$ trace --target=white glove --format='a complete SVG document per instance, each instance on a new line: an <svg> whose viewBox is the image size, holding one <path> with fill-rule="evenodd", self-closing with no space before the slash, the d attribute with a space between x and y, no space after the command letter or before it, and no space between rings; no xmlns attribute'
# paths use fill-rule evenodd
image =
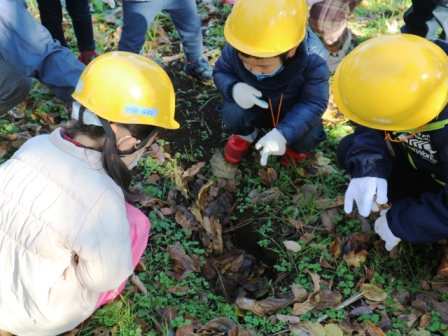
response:
<svg viewBox="0 0 448 336"><path fill-rule="evenodd" d="M269 155L283 155L286 150L286 145L287 141L283 135L275 128L274 128L259 140L255 146L257 150L264 148L260 151L261 157L260 164L263 166L266 166Z"/></svg>
<svg viewBox="0 0 448 336"><path fill-rule="evenodd" d="M110 8L115 8L115 0L102 0L105 4L109 5Z"/></svg>
<svg viewBox="0 0 448 336"><path fill-rule="evenodd" d="M375 222L374 228L376 233L386 242L385 246L388 251L390 251L397 245L398 245L401 240L401 239L396 237L391 231L388 224L386 216L386 214L389 209L386 209L381 211L380 216Z"/></svg>
<svg viewBox="0 0 448 336"><path fill-rule="evenodd" d="M251 108L255 104L263 108L268 109L268 103L257 98L262 96L262 93L258 90L247 84L242 82L241 82L234 85L232 91L232 95L235 101L241 108L246 109Z"/></svg>
<svg viewBox="0 0 448 336"><path fill-rule="evenodd" d="M357 205L359 213L364 217L368 217L371 210L378 210L377 204L383 204L387 203L387 182L384 178L368 177L361 178L355 178L351 180L345 195L344 206L345 213L351 213L353 210L353 201L355 201ZM374 199L375 193L377 197L375 203Z"/></svg>

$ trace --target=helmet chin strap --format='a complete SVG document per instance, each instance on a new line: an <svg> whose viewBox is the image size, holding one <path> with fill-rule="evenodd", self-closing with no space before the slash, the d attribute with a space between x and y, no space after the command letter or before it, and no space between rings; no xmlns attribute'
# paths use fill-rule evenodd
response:
<svg viewBox="0 0 448 336"><path fill-rule="evenodd" d="M98 116L98 120L99 119L102 126L106 133L106 136L111 140L113 144L116 144L116 137L115 133L112 129L110 125L110 122L107 120Z"/></svg>
<svg viewBox="0 0 448 336"><path fill-rule="evenodd" d="M138 148L133 148L125 151L121 151L116 148L118 155L129 155L134 153L146 147L146 146L149 141L154 135L160 131L160 127L156 127L143 141L141 141ZM105 131L107 137L111 140L113 144L117 143L116 139L116 135L111 126L109 121L99 116L95 115L98 119L102 127ZM79 112L79 120L83 123L83 119L84 113L87 109L81 105Z"/></svg>

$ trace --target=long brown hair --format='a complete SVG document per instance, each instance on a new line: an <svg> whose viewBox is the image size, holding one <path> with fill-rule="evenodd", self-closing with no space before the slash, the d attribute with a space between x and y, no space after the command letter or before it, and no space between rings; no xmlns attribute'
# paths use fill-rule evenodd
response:
<svg viewBox="0 0 448 336"><path fill-rule="evenodd" d="M126 201L135 201L138 197L129 190L130 185L132 178L131 172L122 161L119 156L116 149L116 144L111 141L106 135L105 131L102 126L86 125L78 122L68 127L67 126L66 131L70 137L74 138L78 135L84 135L97 142L105 137L103 145L96 148L90 148L102 152L102 164L107 173L117 184L123 191ZM146 125L126 124L121 124L115 123L125 128L137 139L142 140L146 138L155 128L155 126Z"/></svg>

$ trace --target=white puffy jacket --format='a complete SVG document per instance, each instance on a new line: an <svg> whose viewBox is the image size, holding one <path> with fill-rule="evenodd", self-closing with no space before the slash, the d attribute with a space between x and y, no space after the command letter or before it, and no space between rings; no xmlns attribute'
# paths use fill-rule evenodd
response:
<svg viewBox="0 0 448 336"><path fill-rule="evenodd" d="M116 183L107 175L101 164L99 152L79 147L63 139L58 128L52 134L37 136L25 143L12 158L0 166L0 328L16 335L56 335L73 328L92 314L100 293L117 288L133 272L130 237L123 193Z"/></svg>

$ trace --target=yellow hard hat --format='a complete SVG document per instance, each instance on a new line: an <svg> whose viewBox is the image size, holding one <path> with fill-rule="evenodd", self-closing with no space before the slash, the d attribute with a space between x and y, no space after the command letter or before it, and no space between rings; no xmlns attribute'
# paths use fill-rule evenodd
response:
<svg viewBox="0 0 448 336"><path fill-rule="evenodd" d="M237 0L234 5L232 11L226 21L224 29L224 34L228 43L238 50L246 54L257 57L270 57L282 54L296 46L304 39L306 31L307 11L306 0Z"/></svg>
<svg viewBox="0 0 448 336"><path fill-rule="evenodd" d="M72 97L83 106L101 118L114 122L126 124L143 124L156 126L169 129L179 129L179 123L174 119L175 107L174 89L171 80L163 69L156 63L142 56L132 53L119 51L104 54L94 59L85 69L82 73Z"/></svg>
<svg viewBox="0 0 448 336"><path fill-rule="evenodd" d="M335 102L339 109L346 117L359 124L376 129L394 131L414 129L427 123L437 116L447 104L448 98L448 90L447 85L448 73L447 69L448 59L444 51L432 42L418 36L405 34L385 35L368 40L358 46L342 60L335 72L332 88Z"/></svg>

